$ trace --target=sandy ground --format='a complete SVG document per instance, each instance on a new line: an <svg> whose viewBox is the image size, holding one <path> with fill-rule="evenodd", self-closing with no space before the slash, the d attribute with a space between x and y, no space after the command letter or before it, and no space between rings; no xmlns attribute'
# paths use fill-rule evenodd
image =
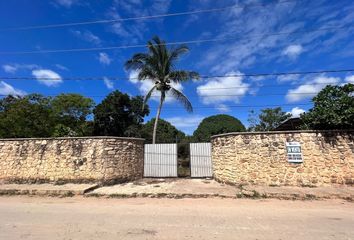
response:
<svg viewBox="0 0 354 240"><path fill-rule="evenodd" d="M127 196L135 194L155 195L162 194L168 194L181 196L186 195L200 195L211 196L236 197L236 195L239 191L239 189L233 186L228 185L219 183L213 180L199 179L182 179L184 178L177 179L173 178L169 179L149 179L145 178L132 182L123 184L119 184L111 186L101 187L89 193L88 195L121 195L125 195Z"/></svg>
<svg viewBox="0 0 354 240"><path fill-rule="evenodd" d="M127 199L111 199L76 197L70 198L45 198L18 196L14 197L0 197L0 239L96 239L239 239L354 239L354 203L339 200L313 201L259 200L241 199L151 199L147 198Z"/></svg>
<svg viewBox="0 0 354 240"><path fill-rule="evenodd" d="M354 202L354 186L348 186L338 185L318 187L294 187L286 186L278 187L256 186L252 185L244 186L233 186L220 183L210 179L195 179L181 178L153 179L145 178L136 181L109 186L100 187L96 184L66 184L62 185L44 184L0 184L0 195L26 195L49 196L69 196L78 195L127 198L142 197L190 198L207 198L211 197L236 198L265 198L309 200L310 199L343 199Z"/></svg>

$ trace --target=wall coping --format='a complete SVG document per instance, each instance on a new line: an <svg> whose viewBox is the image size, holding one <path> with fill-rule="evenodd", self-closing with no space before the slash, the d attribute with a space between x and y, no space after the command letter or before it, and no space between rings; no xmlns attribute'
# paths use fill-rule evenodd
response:
<svg viewBox="0 0 354 240"><path fill-rule="evenodd" d="M301 130L281 131L272 131L252 132L233 132L222 134L215 135L211 136L211 139L228 136L247 135L261 135L265 134L269 135L276 134L286 134L305 133L342 133L340 132L345 133L351 132L349 133L354 133L354 129L350 129L346 130Z"/></svg>
<svg viewBox="0 0 354 240"><path fill-rule="evenodd" d="M90 136L86 137L57 137L39 138L0 138L0 141L22 141L41 140L58 140L83 139L108 139L127 140L144 141L146 140L142 138L124 137L106 136Z"/></svg>

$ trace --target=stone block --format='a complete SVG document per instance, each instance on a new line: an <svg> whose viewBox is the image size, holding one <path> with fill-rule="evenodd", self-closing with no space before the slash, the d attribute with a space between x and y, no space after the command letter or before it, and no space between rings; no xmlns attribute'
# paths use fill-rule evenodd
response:
<svg viewBox="0 0 354 240"><path fill-rule="evenodd" d="M234 134L212 138L212 157L214 174L221 182L230 182L238 184L246 182L254 184L272 184L300 186L304 185L325 185L330 183L341 184L348 184L354 177L353 131L324 133L312 132L299 132L290 133L266 133ZM289 164L287 161L287 154L285 150L285 141L297 141L301 143L304 162L301 164Z"/></svg>
<svg viewBox="0 0 354 240"><path fill-rule="evenodd" d="M141 177L143 170L143 141L138 141L134 139L112 138L88 138L46 139L38 139L0 140L0 179L17 181L22 182L50 182L59 180L62 182L79 182L83 179L100 182L107 177L106 174L114 174L117 178L134 179ZM124 153L123 148L129 146ZM109 172L105 169L110 166ZM5 158L1 156L6 152ZM18 157L21 152L21 158ZM109 159L109 164L106 163Z"/></svg>

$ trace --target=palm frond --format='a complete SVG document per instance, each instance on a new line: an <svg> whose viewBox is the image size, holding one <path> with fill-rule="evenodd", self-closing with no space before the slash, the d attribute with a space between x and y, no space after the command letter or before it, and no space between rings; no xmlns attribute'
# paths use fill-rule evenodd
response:
<svg viewBox="0 0 354 240"><path fill-rule="evenodd" d="M125 63L125 67L127 70L132 69L136 70L140 70L145 64L149 59L150 56L148 54L144 53L137 53L130 59Z"/></svg>
<svg viewBox="0 0 354 240"><path fill-rule="evenodd" d="M177 60L181 55L188 52L189 50L188 46L186 45L181 45L176 48L172 49L171 50L169 58L170 62L171 61Z"/></svg>
<svg viewBox="0 0 354 240"><path fill-rule="evenodd" d="M201 79L200 78L200 76L198 72L193 71L189 71L189 75L190 79L197 80Z"/></svg>
<svg viewBox="0 0 354 240"><path fill-rule="evenodd" d="M193 79L198 80L199 78L199 74L197 72L189 71L177 70L170 73L169 78L175 82L182 82L187 81Z"/></svg>
<svg viewBox="0 0 354 240"><path fill-rule="evenodd" d="M161 42L161 40L158 35L156 35L152 37L152 42L153 40L156 44L160 44Z"/></svg>
<svg viewBox="0 0 354 240"><path fill-rule="evenodd" d="M189 51L188 47L185 45L181 45L175 48L169 48L163 40L156 36L146 44L148 49L147 53L140 53L136 54L129 60L125 64L126 69L133 69L139 71L138 78L140 80L150 79L153 80L155 85L146 96L145 102L149 97L150 99L152 91L159 91L161 94L161 101L165 101L165 95L170 89L173 96L184 105L188 112L192 112L192 105L184 94L176 89L171 88L171 82L178 83L193 79L199 79L199 74L196 72L175 69L175 64L181 55Z"/></svg>
<svg viewBox="0 0 354 240"><path fill-rule="evenodd" d="M140 71L138 75L138 79L141 80L142 80L148 79L155 80L159 77L158 76L154 70L150 67L146 66L144 66Z"/></svg>
<svg viewBox="0 0 354 240"><path fill-rule="evenodd" d="M147 46L151 56L157 56L158 54L157 46L151 41L148 41Z"/></svg>
<svg viewBox="0 0 354 240"><path fill-rule="evenodd" d="M156 59L158 59L159 77L161 80L165 79L165 77L168 73L170 66L171 62L169 61L169 57L168 50L166 47L165 42L160 40L161 39L156 39L157 48L158 50L158 54Z"/></svg>
<svg viewBox="0 0 354 240"><path fill-rule="evenodd" d="M147 63L150 67L154 69L154 72L156 72L156 77L161 81L163 81L166 75L168 74L170 67L171 62L169 60L169 52L167 48L166 47L165 42L160 39L159 37L155 36L152 40L148 42L147 47L148 45L149 53L150 57L148 62Z"/></svg>
<svg viewBox="0 0 354 240"><path fill-rule="evenodd" d="M193 108L191 103L188 99L183 93L176 89L172 87L171 87L170 91L173 97L174 97L185 107L188 112L193 112Z"/></svg>
<svg viewBox="0 0 354 240"><path fill-rule="evenodd" d="M142 110L144 110L145 105L150 98L152 94L156 88L156 86L153 86L144 97Z"/></svg>

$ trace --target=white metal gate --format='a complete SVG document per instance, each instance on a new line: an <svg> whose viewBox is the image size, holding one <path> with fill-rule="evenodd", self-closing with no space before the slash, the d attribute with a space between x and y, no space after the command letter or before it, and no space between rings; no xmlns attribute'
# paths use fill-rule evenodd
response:
<svg viewBox="0 0 354 240"><path fill-rule="evenodd" d="M177 144L145 144L144 155L144 177L177 177Z"/></svg>
<svg viewBox="0 0 354 240"><path fill-rule="evenodd" d="M213 172L212 171L211 150L211 143L191 143L190 146L190 159L191 177L212 177Z"/></svg>

